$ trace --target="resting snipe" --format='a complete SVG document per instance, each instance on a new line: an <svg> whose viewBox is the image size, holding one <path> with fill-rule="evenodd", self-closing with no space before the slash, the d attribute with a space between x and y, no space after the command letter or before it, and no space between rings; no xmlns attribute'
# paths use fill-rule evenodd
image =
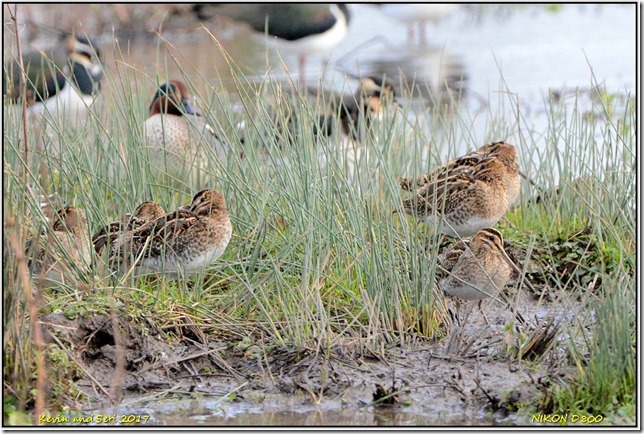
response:
<svg viewBox="0 0 644 434"><path fill-rule="evenodd" d="M104 247L113 243L115 239L124 232L132 231L142 226L146 223L157 219L165 215L164 209L158 203L151 201L146 201L139 205L133 214L127 213L119 220L112 222L108 225L93 235L92 240L95 250L99 255L103 251Z"/></svg>
<svg viewBox="0 0 644 434"><path fill-rule="evenodd" d="M26 249L30 268L35 277L43 277L50 283L71 283L77 280L79 270L87 270L91 262L91 242L87 226L87 220L82 210L68 205L53 215L50 226L45 234L27 241Z"/></svg>
<svg viewBox="0 0 644 434"><path fill-rule="evenodd" d="M158 273L174 278L184 277L202 271L222 255L228 244L232 235L232 226L224 197L220 192L211 189L201 191L195 195L189 207L182 207L132 231L125 232L115 239L111 247L111 258L127 265L135 264L138 270L144 273Z"/></svg>

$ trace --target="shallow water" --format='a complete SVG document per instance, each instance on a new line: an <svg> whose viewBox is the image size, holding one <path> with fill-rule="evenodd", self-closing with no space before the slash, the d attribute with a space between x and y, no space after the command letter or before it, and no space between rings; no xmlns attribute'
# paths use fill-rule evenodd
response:
<svg viewBox="0 0 644 434"><path fill-rule="evenodd" d="M528 423L528 416L501 413L493 414L487 410L465 409L458 399L433 400L401 399L401 404L389 405L371 405L372 396L362 395L364 387L356 387L335 398L320 396L318 402L314 402L310 395L302 391L291 394L265 394L251 390L243 390L236 396L189 398L165 398L143 402L136 399L134 404L127 404L128 398L120 405L94 413L93 418L96 423L99 414L105 421L105 415L116 416L115 421L121 420L121 416L134 420L141 420L138 426L152 425L169 426L394 426L431 426L524 425ZM409 378L413 383L426 384L425 379Z"/></svg>
<svg viewBox="0 0 644 434"><path fill-rule="evenodd" d="M399 62L402 57L408 64L399 65L409 78L415 74L439 84L444 77L462 71L466 76L468 90L486 97L489 91L497 91L501 82L529 103L541 104L544 90L565 88L588 87L592 69L598 83L606 83L608 91L633 91L635 84L635 4L591 5L565 5L556 13L535 5L508 9L478 17L468 7L463 7L447 18L428 27L428 46L408 45L404 25L384 15L376 8L366 5L351 5L352 18L347 36L330 54L313 54L307 61L306 75L309 83L322 75L330 81L343 79L342 70L355 74L372 70L373 63ZM297 58L282 49L279 59L262 36L250 35L244 28L237 26L208 24L210 30L234 61L247 75L260 79L266 75L266 55L275 75L285 74L284 65L293 76L297 75ZM189 37L169 34L166 40L176 49L177 60L185 71L198 70L204 79L210 81L220 80L230 86L230 72L220 64L221 55L204 30L195 30ZM168 77L178 74L180 69L157 43L135 43L126 49L122 40L125 60L153 77L154 73L166 69ZM192 77L196 84L202 78Z"/></svg>
<svg viewBox="0 0 644 434"><path fill-rule="evenodd" d="M399 426L432 426L511 425L515 422L511 419L500 421L489 415L481 414L475 418L444 409L437 408L430 413L414 407L390 407L386 406L376 407L367 405L357 408L337 402L326 402L319 404L306 403L306 397L289 397L278 402L264 403L223 403L218 399L186 400L164 404L154 405L142 410L138 409L135 414L149 414L148 425L181 426ZM110 414L115 413L119 414L132 413L126 409L113 409L103 413Z"/></svg>

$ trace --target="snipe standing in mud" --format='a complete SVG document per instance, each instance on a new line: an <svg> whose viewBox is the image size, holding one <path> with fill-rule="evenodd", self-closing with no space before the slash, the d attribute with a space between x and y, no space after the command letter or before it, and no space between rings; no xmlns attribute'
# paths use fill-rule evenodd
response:
<svg viewBox="0 0 644 434"><path fill-rule="evenodd" d="M473 235L483 228L492 226L500 220L513 202L518 198L520 190L518 159L516 149L513 145L503 142L496 142L485 146L475 151L453 160L430 173L419 178L402 178L398 180L403 189L412 190L416 187L414 197L404 200L403 207L406 213L417 217L433 225L439 225L443 234L453 237L465 237Z"/></svg>
<svg viewBox="0 0 644 434"><path fill-rule="evenodd" d="M87 227L87 220L84 212L80 209L68 206L58 211L52 218L52 221L47 233L36 238L28 239L26 247L26 254L30 260L28 264L32 273L39 283L51 286L56 283L71 284L78 281L78 271L88 270L91 262L91 241ZM41 281L40 277L45 277Z"/></svg>
<svg viewBox="0 0 644 434"><path fill-rule="evenodd" d="M440 259L440 266L449 272L449 276L440 281L440 286L446 293L464 300L481 300L494 296L507 284L513 271L512 262L504 250L501 232L491 228L486 228L477 232L468 243L461 241L445 251Z"/></svg>
<svg viewBox="0 0 644 434"><path fill-rule="evenodd" d="M224 252L232 236L232 227L225 200L222 194L215 189L198 191L189 207L182 207L162 217L148 223L133 231L123 233L115 239L111 247L111 259L126 265L135 265L140 274L162 274L171 278L187 277L202 271L217 260Z"/></svg>
<svg viewBox="0 0 644 434"><path fill-rule="evenodd" d="M521 276L520 270L509 257L504 249L503 238L500 232L491 228L486 228L477 232L468 243L462 240L445 251L439 258L440 267L449 274L440 281L440 287L448 294L466 301L478 300L480 301L489 298L496 298L509 281L514 271ZM517 317L521 323L526 324L523 318L517 311ZM527 286L531 287L530 283L525 280Z"/></svg>

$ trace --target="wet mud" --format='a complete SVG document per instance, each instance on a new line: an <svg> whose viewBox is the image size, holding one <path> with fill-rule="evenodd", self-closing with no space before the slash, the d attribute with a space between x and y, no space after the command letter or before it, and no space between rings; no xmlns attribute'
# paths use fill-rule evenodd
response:
<svg viewBox="0 0 644 434"><path fill-rule="evenodd" d="M160 327L147 317L130 318L113 314L94 314L70 319L60 312L41 317L45 339L63 349L78 368L74 384L84 399L80 413L96 415L107 413L146 416L145 424L172 425L477 425L529 423L530 414L520 409L546 410L550 386L566 382L575 371L566 356L570 338L567 332L581 309L580 292L556 291L545 283L565 277L569 267L549 265L552 253L572 261L576 250L593 251L587 230L551 249L540 246L525 247L506 242L506 250L536 289L530 292L517 275L503 293L509 305L488 298L480 304L447 299L451 319L444 327L445 336L435 339L412 335L387 344L369 345L369 339L339 335L291 348L277 343L259 329L247 329L244 337L236 330L217 324L192 324L188 317L179 317L175 323ZM579 272L572 274L575 286L602 283L578 266Z"/></svg>
<svg viewBox="0 0 644 434"><path fill-rule="evenodd" d="M489 300L481 305L455 306L463 326L451 325L447 337L437 341L419 337L369 350L348 338L336 337L330 347L312 344L310 348L294 350L278 346L267 339L241 340L213 330L179 325L171 330L158 330L149 322L108 315L94 315L70 320L62 314L48 314L41 319L48 341L72 349L69 355L82 371L75 385L87 399L81 411L92 413L146 414L148 424L173 425L283 425L295 424L347 425L364 424L459 425L519 423L514 414L521 406L538 405L541 394L554 377L562 377L561 360L553 356L552 345L561 345L565 339L558 324L553 324L554 311L524 291L517 303L530 324L520 330L524 346L519 346L519 328L511 311ZM548 357L536 364L531 362L547 353Z"/></svg>

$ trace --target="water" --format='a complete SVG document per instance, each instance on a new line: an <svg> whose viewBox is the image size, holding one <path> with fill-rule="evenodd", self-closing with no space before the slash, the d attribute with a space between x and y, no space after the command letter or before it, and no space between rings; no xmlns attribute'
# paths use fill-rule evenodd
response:
<svg viewBox="0 0 644 434"><path fill-rule="evenodd" d="M376 406L342 402L338 399L333 400L325 399L319 404L311 403L306 396L289 396L275 399L269 398L262 402L244 402L232 403L225 400L210 398L195 400L171 400L139 407L134 411L123 406L103 411L99 414L117 415L121 414L138 415L146 422L140 425L191 426L199 427L214 426L445 426L500 425L525 423L525 419L499 418L483 412L477 415L466 415L448 408L442 408L441 403L434 403L413 404L409 406ZM433 411L428 411L429 404L433 407Z"/></svg>
<svg viewBox="0 0 644 434"><path fill-rule="evenodd" d="M491 140L505 140L518 145L526 173L537 173L539 158L528 161L535 151L525 152L522 141L526 134L544 137L548 126L545 108L550 96L556 94L569 108L577 99L584 109L590 110L596 97L592 84L599 84L606 92L633 95L635 87L636 4L591 5L565 4L554 12L541 5L506 7L487 5L492 11L479 16L472 5L462 7L443 20L427 27L427 46L408 45L406 26L370 5L351 5L352 18L347 36L331 53L309 55L306 71L307 83L314 84L321 78L326 86L346 91L355 89L356 79L346 80L345 72L353 75L388 74L397 84L400 70L409 81L416 80L425 98L460 99L460 114L466 125L450 135L426 125L426 137L438 147L433 153L442 159L460 154ZM198 91L205 88L204 82L219 84L227 91L235 93L237 84L221 51L203 28L184 35L164 34L167 43L135 44L126 49L122 40L123 59L117 54L110 72L122 74L125 68L145 73L150 84L182 76L193 83ZM210 22L209 29L238 68L251 80L259 82L269 75L284 80L289 73L296 81L299 70L296 56L283 50L276 54L274 44L238 25ZM491 119L504 119L494 130L490 129ZM540 152L546 149L545 138L536 141ZM516 122L516 106L524 118L522 125ZM598 125L597 137L602 136Z"/></svg>

